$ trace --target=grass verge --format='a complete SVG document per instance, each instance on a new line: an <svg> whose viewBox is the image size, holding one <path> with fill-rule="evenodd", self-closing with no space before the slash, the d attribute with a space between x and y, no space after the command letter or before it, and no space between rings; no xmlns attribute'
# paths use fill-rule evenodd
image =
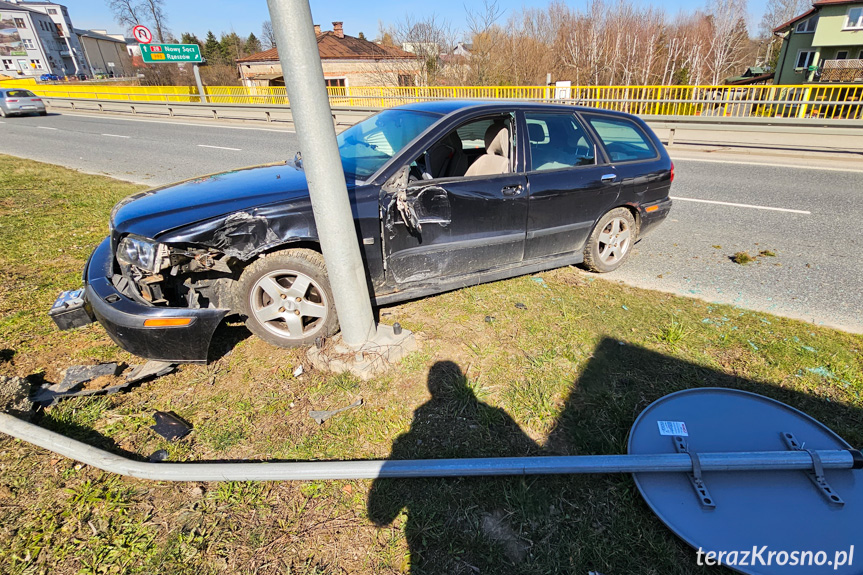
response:
<svg viewBox="0 0 863 575"><path fill-rule="evenodd" d="M642 408L667 393L695 386L732 387L769 395L812 414L856 445L863 445L863 337L763 314L622 286L569 267L541 274L469 288L381 310L383 322L398 321L421 336L422 348L385 376L369 382L311 371L292 376L304 357L300 351L277 349L244 335L240 326L224 326L215 344L233 347L211 366L190 366L121 395L66 401L45 411L40 424L97 445L144 456L165 448L172 462L217 459L344 459L490 456L563 453L623 453L629 428ZM650 513L628 476L259 483L166 484L114 477L5 437L0 439L0 562L3 573L538 573L585 573L694 574L708 571L695 565L695 554ZM97 325L65 333L55 331L45 313L59 290L77 287L86 256L104 235L111 205L137 186L0 155L0 373L53 382L68 365L93 361L135 361L116 348ZM150 430L154 410L174 411L196 427L192 434L178 443L166 443ZM307 411L345 406L361 395L365 404L317 426Z"/></svg>

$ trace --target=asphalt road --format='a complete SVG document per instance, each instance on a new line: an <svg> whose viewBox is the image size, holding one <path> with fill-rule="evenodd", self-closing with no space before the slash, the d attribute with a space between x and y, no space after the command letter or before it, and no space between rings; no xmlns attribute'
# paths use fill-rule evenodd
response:
<svg viewBox="0 0 863 575"><path fill-rule="evenodd" d="M858 230L863 219L863 170L807 169L808 159L797 159L801 167L766 165L778 161L767 157L720 161L675 157L676 177L671 194L677 199L668 221L638 244L627 265L604 277L630 284L783 315L863 333L863 241ZM229 169L291 158L298 149L296 135L284 129L227 124L182 122L65 114L45 117L9 118L0 121L0 152L153 185ZM754 255L766 250L776 255L759 257L754 263L742 267L729 259L740 250Z"/></svg>

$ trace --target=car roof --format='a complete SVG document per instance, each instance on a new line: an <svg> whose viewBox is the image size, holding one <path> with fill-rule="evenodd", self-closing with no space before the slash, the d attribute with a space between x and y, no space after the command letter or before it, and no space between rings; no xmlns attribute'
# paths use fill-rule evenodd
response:
<svg viewBox="0 0 863 575"><path fill-rule="evenodd" d="M439 100L414 103L398 106L399 109L432 113L440 115L448 115L452 113L461 111L486 109L491 112L498 110L508 110L515 108L522 110L545 111L557 110L562 111L585 111L596 112L623 117L631 116L626 113L602 109L566 104L538 102L519 100L457 100Z"/></svg>

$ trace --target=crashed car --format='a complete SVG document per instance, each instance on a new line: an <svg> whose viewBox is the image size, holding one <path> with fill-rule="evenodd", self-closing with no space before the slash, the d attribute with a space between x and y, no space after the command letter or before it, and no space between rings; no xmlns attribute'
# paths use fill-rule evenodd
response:
<svg viewBox="0 0 863 575"><path fill-rule="evenodd" d="M664 220L672 204L668 194L675 171L660 140L639 118L625 114L571 106L513 102L437 101L387 109L341 132L338 141L370 292L377 306L581 262L595 272L612 272L628 258L635 242ZM206 176L136 194L117 203L110 216L110 235L93 251L84 271L84 292L60 300L51 313L62 328L98 320L118 345L139 357L174 362L206 362L212 334L227 315L240 315L254 334L277 346L307 345L338 331L338 319L320 247L300 155L292 161Z"/></svg>

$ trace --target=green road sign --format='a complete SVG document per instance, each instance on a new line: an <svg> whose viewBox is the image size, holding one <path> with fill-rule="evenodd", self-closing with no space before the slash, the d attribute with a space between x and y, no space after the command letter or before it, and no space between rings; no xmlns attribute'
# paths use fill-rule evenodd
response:
<svg viewBox="0 0 863 575"><path fill-rule="evenodd" d="M143 62L148 63L173 63L192 62L196 63L203 62L198 44L140 44Z"/></svg>

